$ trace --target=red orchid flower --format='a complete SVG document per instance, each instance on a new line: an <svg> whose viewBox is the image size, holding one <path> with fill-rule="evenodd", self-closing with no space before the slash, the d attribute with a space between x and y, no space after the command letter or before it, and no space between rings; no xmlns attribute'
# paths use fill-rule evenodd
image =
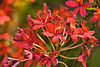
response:
<svg viewBox="0 0 100 67"><path fill-rule="evenodd" d="M28 15L28 20L27 20L29 27L33 30L39 29L40 27L44 27L45 26L44 23L41 22L41 21L33 19L29 16Z"/></svg>
<svg viewBox="0 0 100 67"><path fill-rule="evenodd" d="M94 31L88 31L90 32L86 32L82 34L76 36L79 36L77 37L88 38L86 37L90 38L91 38L91 37L94 33Z"/></svg>
<svg viewBox="0 0 100 67"><path fill-rule="evenodd" d="M4 33L3 36L4 39L6 40L11 38L10 34L6 33Z"/></svg>
<svg viewBox="0 0 100 67"><path fill-rule="evenodd" d="M84 51L84 47L82 45L81 47L83 51L82 50L82 55L79 56L78 61L83 63L81 64L85 67L87 67L86 64L86 60L88 55L88 58L91 53L90 52L92 48L92 44L89 50L86 45L84 45L86 50L86 54L84 54L85 52Z"/></svg>
<svg viewBox="0 0 100 67"><path fill-rule="evenodd" d="M74 32L69 32L65 31L65 33L71 35L72 41L75 42L78 38L77 34Z"/></svg>
<svg viewBox="0 0 100 67"><path fill-rule="evenodd" d="M12 0L2 0L2 3L0 5L0 25L2 25L6 22L9 22L10 21L10 17L7 15L10 15L11 10L11 6L10 8L9 3L10 5Z"/></svg>
<svg viewBox="0 0 100 67"><path fill-rule="evenodd" d="M11 38L10 34L6 33L2 34L4 35L0 35L0 41L2 39L6 40Z"/></svg>
<svg viewBox="0 0 100 67"><path fill-rule="evenodd" d="M1 66L4 67L15 67L19 66L20 62L18 59L15 59L7 57L7 55L5 55L2 62L1 61Z"/></svg>
<svg viewBox="0 0 100 67"><path fill-rule="evenodd" d="M49 59L49 56L46 54L42 52L38 53L40 54L40 58L39 63L41 65L45 65Z"/></svg>
<svg viewBox="0 0 100 67"><path fill-rule="evenodd" d="M66 8L66 7L61 5L59 10L57 7L54 11L53 9L52 19L55 20L56 19L62 22L63 21L67 20L67 18L71 18L75 19L76 17L76 16L72 11L68 12L68 8ZM65 20L65 18L66 18L66 19Z"/></svg>
<svg viewBox="0 0 100 67"><path fill-rule="evenodd" d="M81 23L82 27L82 29L80 29L80 34L77 34L78 37L85 38L89 38L91 40L87 42L91 42L93 45L93 41L95 46L97 41L98 43L98 40L93 36L92 36L94 33L94 31L89 31L88 27L84 24L86 24L86 21L83 20L83 23ZM78 29L78 31L79 31L79 30ZM77 31L76 30L76 32L77 32Z"/></svg>
<svg viewBox="0 0 100 67"><path fill-rule="evenodd" d="M81 20L81 24L83 31L84 32L88 32L89 30L87 26L86 25L87 22L83 20L83 24Z"/></svg>
<svg viewBox="0 0 100 67"><path fill-rule="evenodd" d="M23 48L14 48L18 51L16 52L14 52L10 54L12 56L10 57L17 58L19 60L24 60L25 59L22 55L24 49ZM15 43L14 46L15 47Z"/></svg>
<svg viewBox="0 0 100 67"><path fill-rule="evenodd" d="M33 30L39 29L40 28L46 26L47 23L50 22L51 22L51 12L52 11L48 10L48 7L46 3L44 3L44 7L43 10L38 11L38 14L36 14L36 20L31 18L32 17L28 16L28 20L27 20L29 27ZM41 15L42 16L39 15L40 13Z"/></svg>
<svg viewBox="0 0 100 67"><path fill-rule="evenodd" d="M9 22L10 21L10 17L6 15L3 9L0 9L0 25L2 25L6 22Z"/></svg>
<svg viewBox="0 0 100 67"><path fill-rule="evenodd" d="M82 64L84 67L88 67L86 65L86 62L83 57L85 55L80 55L78 59L79 62L82 62Z"/></svg>
<svg viewBox="0 0 100 67"><path fill-rule="evenodd" d="M95 11L98 11L94 13L94 16L91 18L89 22L95 22L98 21L98 26L100 30L100 9L97 7L97 9L95 9ZM99 21L98 20L99 20Z"/></svg>
<svg viewBox="0 0 100 67"><path fill-rule="evenodd" d="M34 35L31 29L25 28L19 28L20 32L19 30L19 33L16 34L16 38L12 40L16 41L16 43L18 43L20 48L32 48L34 46L32 45L35 39L34 40ZM26 33L28 30L29 34Z"/></svg>
<svg viewBox="0 0 100 67"><path fill-rule="evenodd" d="M61 25L59 21L55 21L54 23L48 23L47 26L47 30L46 30L41 34L45 34L43 35L53 37L52 40L53 43L57 43L57 42L59 38L64 42L65 40L64 36L61 34L63 30L63 26L66 24L62 23Z"/></svg>
<svg viewBox="0 0 100 67"><path fill-rule="evenodd" d="M55 19L53 20L57 19L63 21L64 21L64 19L66 16L68 12L68 8L66 8L66 7L61 5L59 10L59 8L57 8L53 10L52 19Z"/></svg>
<svg viewBox="0 0 100 67"><path fill-rule="evenodd" d="M91 7L91 4L87 2L83 3L83 0L68 1L66 3L67 6L69 6L69 7L77 7L73 11L74 13L77 14L78 11L80 10L80 14L82 17L85 17L86 14L86 10L84 8L88 8ZM75 2L75 1L77 1ZM76 3L76 2L78 2Z"/></svg>
<svg viewBox="0 0 100 67"><path fill-rule="evenodd" d="M30 28L31 26L32 30L35 30L41 28L39 27L44 27L47 23L51 21L50 18L51 20L51 11L49 9L46 14L45 10L43 14L40 18L39 14L38 13L36 17L37 19L38 20L33 19L29 16L28 15L28 20L27 21Z"/></svg>
<svg viewBox="0 0 100 67"><path fill-rule="evenodd" d="M51 67L51 62L52 62L52 64L55 66L57 64L58 60L54 57L57 56L59 53L58 51L53 51L51 54L49 58L48 55L44 54L43 52L42 54L40 55L41 57L40 57L41 59L40 60L39 63L40 65L43 65L47 63L46 67ZM47 62L48 62L48 63Z"/></svg>
<svg viewBox="0 0 100 67"><path fill-rule="evenodd" d="M75 28L75 32L74 30L73 35L71 35L71 37L74 42L78 39L78 35L83 33L82 29L80 28Z"/></svg>
<svg viewBox="0 0 100 67"><path fill-rule="evenodd" d="M79 34L79 31L82 29L74 27L76 26L76 24L79 25L76 23L75 22L75 20L71 18L69 18L67 22L68 23L70 23L70 26L68 30L67 28L69 27L66 27L66 29L65 33L71 35L72 41L74 42L78 39L77 34Z"/></svg>
<svg viewBox="0 0 100 67"><path fill-rule="evenodd" d="M83 20L83 24L81 21L82 29L83 30L81 34L77 35L78 37L87 38L87 37L90 38L92 34L93 36L94 32L95 31L89 31L88 27L84 24L86 24L86 21Z"/></svg>
<svg viewBox="0 0 100 67"><path fill-rule="evenodd" d="M93 45L90 45L92 46L88 49L86 45L84 45L86 50L86 55L89 57L91 54L91 50L93 47Z"/></svg>
<svg viewBox="0 0 100 67"><path fill-rule="evenodd" d="M97 39L93 36L88 37L91 39L86 43L92 43L93 46L97 46L99 45L95 43L100 41L97 40L99 39Z"/></svg>
<svg viewBox="0 0 100 67"><path fill-rule="evenodd" d="M10 1L12 0L3 0L1 4L0 3L0 7L3 12L3 14L1 12L0 15L8 15L11 13L11 7L8 5L12 3Z"/></svg>
<svg viewBox="0 0 100 67"><path fill-rule="evenodd" d="M95 0L89 0L90 4L91 3Z"/></svg>
<svg viewBox="0 0 100 67"><path fill-rule="evenodd" d="M5 15L1 15L3 16L0 16L0 25L2 25L6 22L9 22L10 21L10 17Z"/></svg>
<svg viewBox="0 0 100 67"><path fill-rule="evenodd" d="M85 67L87 67L86 64L85 58L86 59L88 58L86 56L88 55L84 54L84 49L82 45L81 47L83 51L82 50L82 55L79 56L78 61L83 63L81 64Z"/></svg>
<svg viewBox="0 0 100 67"><path fill-rule="evenodd" d="M6 53L0 65L3 67L9 67L8 64L5 63L9 60L8 59Z"/></svg>
<svg viewBox="0 0 100 67"><path fill-rule="evenodd" d="M24 59L25 58L31 60L35 57L35 55L32 51L28 49L24 49L23 52Z"/></svg>
<svg viewBox="0 0 100 67"><path fill-rule="evenodd" d="M76 20L72 18L68 18L67 21L67 23L70 23L70 30L73 31L75 30L76 26L77 25L79 25L75 22Z"/></svg>
<svg viewBox="0 0 100 67"><path fill-rule="evenodd" d="M10 53L11 49L6 42L2 41L1 43L0 41L0 56L5 54Z"/></svg>
<svg viewBox="0 0 100 67"><path fill-rule="evenodd" d="M27 60L24 66L25 67L29 67L33 62L34 60L34 67L37 67L37 64L40 58L40 56L39 55L35 55L31 50L27 49L25 49L23 54L24 58L28 59L28 62Z"/></svg>
<svg viewBox="0 0 100 67"><path fill-rule="evenodd" d="M51 67L51 61L54 66L58 63L58 60L55 58L53 58L59 54L59 52L57 51L53 51L50 56L49 59L48 63L47 63L46 67Z"/></svg>

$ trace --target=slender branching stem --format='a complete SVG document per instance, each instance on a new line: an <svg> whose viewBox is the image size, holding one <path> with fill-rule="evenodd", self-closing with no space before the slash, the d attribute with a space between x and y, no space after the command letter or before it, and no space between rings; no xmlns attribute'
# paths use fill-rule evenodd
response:
<svg viewBox="0 0 100 67"><path fill-rule="evenodd" d="M59 44L59 38L56 44L55 43L56 49L57 50L58 50Z"/></svg>
<svg viewBox="0 0 100 67"><path fill-rule="evenodd" d="M50 38L47 36L48 40L49 40L54 51L55 51L55 48Z"/></svg>
<svg viewBox="0 0 100 67"><path fill-rule="evenodd" d="M29 60L27 59L21 60L9 57L7 57L8 59L13 60L14 60L22 62Z"/></svg>
<svg viewBox="0 0 100 67"><path fill-rule="evenodd" d="M63 58L68 59L75 60L79 58L77 57L68 57L61 55L57 55Z"/></svg>
<svg viewBox="0 0 100 67"><path fill-rule="evenodd" d="M62 48L58 51L63 51L71 49L74 49L83 45L84 44L80 44L78 45L73 47L67 48L69 47Z"/></svg>
<svg viewBox="0 0 100 67"><path fill-rule="evenodd" d="M34 43L32 44L40 48L46 53L48 52L40 46Z"/></svg>
<svg viewBox="0 0 100 67"><path fill-rule="evenodd" d="M70 36L67 40L66 42L65 40L65 42L61 44L61 48L62 47L69 41L71 37Z"/></svg>
<svg viewBox="0 0 100 67"><path fill-rule="evenodd" d="M60 44L62 45L66 42L61 41ZM65 38L66 41L68 35L66 35ZM63 34L63 36L64 36L64 35Z"/></svg>
<svg viewBox="0 0 100 67"><path fill-rule="evenodd" d="M21 60L21 62L24 62L30 59L23 59L25 60Z"/></svg>
<svg viewBox="0 0 100 67"><path fill-rule="evenodd" d="M60 61L57 62L62 64L66 67L68 67L64 62Z"/></svg>
<svg viewBox="0 0 100 67"><path fill-rule="evenodd" d="M74 49L81 46L85 44L86 40L84 38L83 43L80 44L73 47L69 47L68 49L68 47L62 48L58 51L63 51L71 49Z"/></svg>
<svg viewBox="0 0 100 67"><path fill-rule="evenodd" d="M75 41L75 42L68 46L66 47L70 47L76 44L80 39L79 37L79 39Z"/></svg>
<svg viewBox="0 0 100 67"><path fill-rule="evenodd" d="M37 47L34 46L33 48L39 51L43 52L45 51L41 51L43 50L37 48Z"/></svg>
<svg viewBox="0 0 100 67"><path fill-rule="evenodd" d="M19 60L14 58L8 57L7 58L11 60L15 60L19 61Z"/></svg>
<svg viewBox="0 0 100 67"><path fill-rule="evenodd" d="M50 38L47 36L48 40L49 40L54 51L55 51L55 48ZM44 31L43 27L42 30ZM46 27L46 29L47 29L47 28Z"/></svg>
<svg viewBox="0 0 100 67"><path fill-rule="evenodd" d="M36 34L38 37L46 46L50 51L51 53L52 51L47 44L41 37L37 32Z"/></svg>
<svg viewBox="0 0 100 67"><path fill-rule="evenodd" d="M93 2L94 4L98 6L99 6L94 0Z"/></svg>

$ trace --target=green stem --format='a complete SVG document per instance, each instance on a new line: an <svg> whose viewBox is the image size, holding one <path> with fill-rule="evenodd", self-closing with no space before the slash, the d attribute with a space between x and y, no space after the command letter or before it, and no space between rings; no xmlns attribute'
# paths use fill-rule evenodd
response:
<svg viewBox="0 0 100 67"><path fill-rule="evenodd" d="M75 42L68 46L66 47L70 47L76 44L80 39L79 37L79 39L75 41Z"/></svg>
<svg viewBox="0 0 100 67"><path fill-rule="evenodd" d="M11 59L16 60L22 62L29 60L27 59L21 60L9 57L6 57L11 60Z"/></svg>
<svg viewBox="0 0 100 67"><path fill-rule="evenodd" d="M56 50L58 50L58 43L56 43L55 46L56 46Z"/></svg>
<svg viewBox="0 0 100 67"><path fill-rule="evenodd" d="M61 47L62 47L69 41L71 37L70 36L67 40L67 41L64 42L66 43L62 43Z"/></svg>
<svg viewBox="0 0 100 67"><path fill-rule="evenodd" d="M65 25L63 33L63 37L65 35L66 25ZM66 42L62 42L61 40L60 44L61 46ZM66 33L65 40L66 40L68 35Z"/></svg>
<svg viewBox="0 0 100 67"><path fill-rule="evenodd" d="M91 10L95 10L97 8L92 7L94 8L86 8L84 9Z"/></svg>
<svg viewBox="0 0 100 67"><path fill-rule="evenodd" d="M53 44L50 38L47 36L48 40L49 40L54 51L55 51L54 45ZM43 27L42 30L44 31Z"/></svg>
<svg viewBox="0 0 100 67"><path fill-rule="evenodd" d="M66 67L68 67L64 62L60 61L57 62L62 64Z"/></svg>
<svg viewBox="0 0 100 67"><path fill-rule="evenodd" d="M33 48L39 51L43 52L45 52L41 50L34 46Z"/></svg>
<svg viewBox="0 0 100 67"><path fill-rule="evenodd" d="M94 4L98 6L99 6L94 0L93 2Z"/></svg>
<svg viewBox="0 0 100 67"><path fill-rule="evenodd" d="M62 43L62 41L60 42L61 45L63 45L65 42ZM65 41L66 40L68 35L65 36ZM62 43L62 44L61 43Z"/></svg>
<svg viewBox="0 0 100 67"><path fill-rule="evenodd" d="M55 43L56 49L57 50L58 50L59 44L59 38L56 44Z"/></svg>
<svg viewBox="0 0 100 67"><path fill-rule="evenodd" d="M57 55L63 58L68 59L75 60L79 58L77 57L68 57L61 55Z"/></svg>
<svg viewBox="0 0 100 67"><path fill-rule="evenodd" d="M40 48L46 53L48 52L45 50L40 46L34 43L32 44Z"/></svg>
<svg viewBox="0 0 100 67"><path fill-rule="evenodd" d="M84 42L80 44L73 47L67 48L69 47L62 48L58 51L63 51L71 49L74 49L81 46L85 44L86 40L85 38L83 41Z"/></svg>
<svg viewBox="0 0 100 67"><path fill-rule="evenodd" d="M52 51L47 44L40 36L37 32L36 34L38 37L46 46L50 51L51 53Z"/></svg>
<svg viewBox="0 0 100 67"><path fill-rule="evenodd" d="M84 44L80 44L78 45L73 47L67 48L69 47L62 48L58 51L63 51L71 49L74 49L83 45Z"/></svg>
<svg viewBox="0 0 100 67"><path fill-rule="evenodd" d="M48 40L49 40L54 51L55 51L55 48L50 38L47 36Z"/></svg>

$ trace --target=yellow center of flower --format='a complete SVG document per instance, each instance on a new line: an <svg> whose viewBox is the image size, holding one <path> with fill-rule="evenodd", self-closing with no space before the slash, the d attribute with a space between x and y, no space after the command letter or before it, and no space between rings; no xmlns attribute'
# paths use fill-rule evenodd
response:
<svg viewBox="0 0 100 67"><path fill-rule="evenodd" d="M59 10L56 10L57 15L59 12Z"/></svg>
<svg viewBox="0 0 100 67"><path fill-rule="evenodd" d="M77 3L81 5L82 5L82 0L76 0Z"/></svg>
<svg viewBox="0 0 100 67"><path fill-rule="evenodd" d="M100 10L98 12L100 15Z"/></svg>
<svg viewBox="0 0 100 67"><path fill-rule="evenodd" d="M77 0L77 2L80 2L80 0Z"/></svg>
<svg viewBox="0 0 100 67"><path fill-rule="evenodd" d="M61 26L60 26L55 29L57 30L61 29Z"/></svg>
<svg viewBox="0 0 100 67"><path fill-rule="evenodd" d="M91 40L92 44L94 41L95 40Z"/></svg>
<svg viewBox="0 0 100 67"><path fill-rule="evenodd" d="M2 9L1 11L0 9L0 15L4 14L3 13Z"/></svg>
<svg viewBox="0 0 100 67"><path fill-rule="evenodd" d="M71 24L71 28L75 28L76 27Z"/></svg>

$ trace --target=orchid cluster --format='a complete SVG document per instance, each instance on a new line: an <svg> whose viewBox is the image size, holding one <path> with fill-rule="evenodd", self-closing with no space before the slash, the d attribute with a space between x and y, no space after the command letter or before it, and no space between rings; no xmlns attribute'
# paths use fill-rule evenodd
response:
<svg viewBox="0 0 100 67"><path fill-rule="evenodd" d="M12 0L1 0L0 3L1 1L0 6L0 28L3 28L5 22L10 22L11 21L11 17L10 17L11 15L11 11L12 9L10 5L12 4ZM2 29L0 29L0 56L1 56L10 52L11 50L11 49L6 41L10 39L11 39L11 35L6 32L3 32L6 30L4 30L1 32ZM5 51L5 49L6 49L6 50Z"/></svg>
<svg viewBox="0 0 100 67"><path fill-rule="evenodd" d="M86 24L87 22L85 20L81 20L81 24L82 28L80 28L80 27L77 23L78 20L76 20L76 13L80 10L81 17L86 15L81 13L84 13L81 11L86 10L82 7L90 7L90 4L84 2L82 6L78 6L81 4L79 2L78 4L73 1L67 1L66 4L71 6L71 7L77 7L74 11L78 11L77 12L70 11L69 12L67 7L61 5L60 8L55 8L51 14L51 10L49 10L47 5L48 4L44 3L44 7L43 10L39 10L37 14L36 15L36 19L32 19L30 15L28 15L28 19L27 20L29 28L18 28L19 30L14 40L14 45L17 49L18 51L17 53L13 53L12 55L14 58L7 57L7 55L6 54L1 64L4 67L14 67L19 66L20 63L25 62L25 63L24 67L29 67L34 61L34 67L37 67L38 62L41 65L46 65L46 67L51 67L51 62L54 66L57 65L59 63L63 64L67 67L67 64L57 59L58 55L59 56L63 58L68 59L78 60L78 61L83 63L81 64L85 67L87 67L86 64L86 59L90 56L91 52L91 50L94 46L98 46L97 42L100 42L93 36L92 36L94 33L94 31L89 31L89 29ZM78 57L68 57L61 55L61 52L77 48L80 47L82 48L82 54ZM68 45L67 43L71 40L72 40L72 44ZM87 47L88 42L89 43L91 43L91 47ZM41 35L43 34L46 38L45 40ZM69 2L71 3L75 3L74 6L71 5L73 4L69 4ZM78 44L79 41L82 41L82 43ZM46 40L47 38L49 42L46 42ZM88 6L85 5L88 4ZM38 31L41 30L43 31ZM15 58L17 59L14 59Z"/></svg>
<svg viewBox="0 0 100 67"><path fill-rule="evenodd" d="M2 25L6 22L9 22L10 20L10 16L9 16L11 12L11 8L10 5L12 4L13 0L2 0L2 3L0 5L0 25Z"/></svg>
<svg viewBox="0 0 100 67"><path fill-rule="evenodd" d="M81 16L84 17L86 16L86 12L85 8L87 8L91 7L91 4L88 2L83 3L83 0L77 0L73 1L67 1L66 4L67 6L72 7L77 7L72 11L76 14L77 14L79 10Z"/></svg>
<svg viewBox="0 0 100 67"><path fill-rule="evenodd" d="M94 22L99 21L98 24L99 30L100 28L100 9L98 7L94 10L98 12L95 12L93 17L91 18L89 22Z"/></svg>
<svg viewBox="0 0 100 67"><path fill-rule="evenodd" d="M15 0L0 0L0 56L2 56L3 55L11 52L11 48L9 44L6 42L12 38L11 36L7 31L7 27L9 26L10 22L12 22L12 9L13 9L12 5L14 1ZM9 22L7 25L8 25L6 28L6 29L4 29L6 25L6 24L4 23ZM35 2L35 0L30 0L33 2ZM16 1L17 1L18 0L16 0ZM5 30L2 30L3 29ZM8 50L5 50L6 49Z"/></svg>

